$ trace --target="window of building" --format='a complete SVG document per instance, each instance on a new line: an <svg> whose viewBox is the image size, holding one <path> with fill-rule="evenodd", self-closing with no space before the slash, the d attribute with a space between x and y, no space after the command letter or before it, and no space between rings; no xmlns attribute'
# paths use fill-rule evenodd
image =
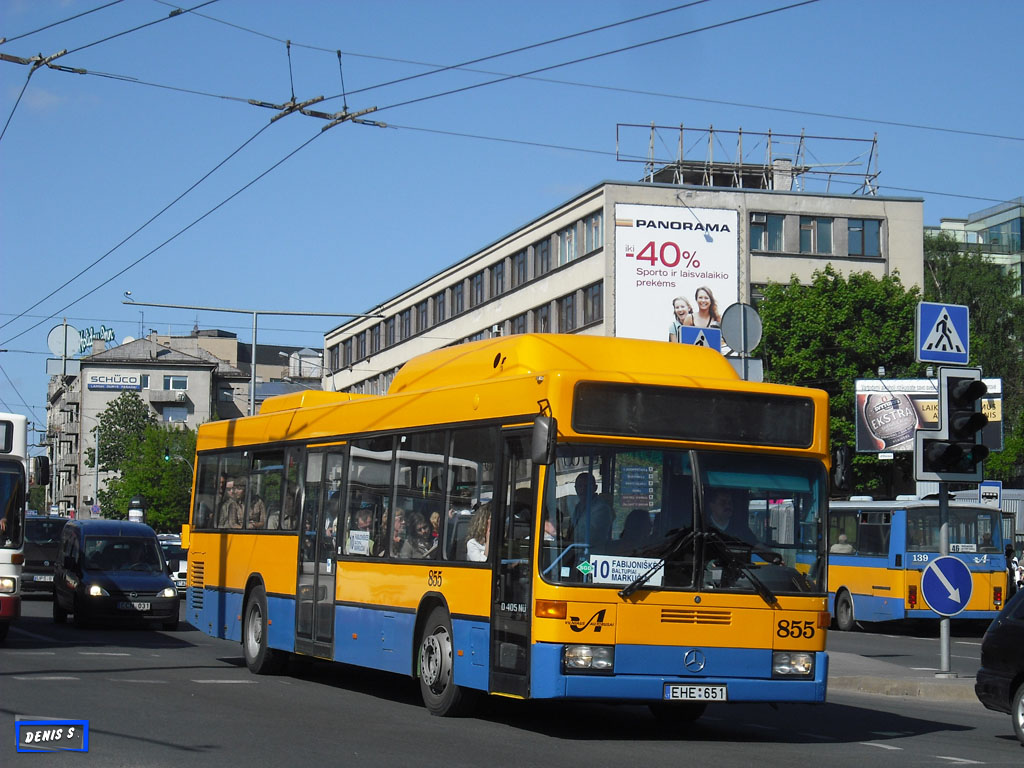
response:
<svg viewBox="0 0 1024 768"><path fill-rule="evenodd" d="M367 346L366 341L366 333L362 332L356 338L356 360L363 360L366 356L366 350Z"/></svg>
<svg viewBox="0 0 1024 768"><path fill-rule="evenodd" d="M428 301L424 300L417 305L417 330L421 332L425 330L429 327L429 306Z"/></svg>
<svg viewBox="0 0 1024 768"><path fill-rule="evenodd" d="M603 282L598 282L583 289L583 321L584 325L597 322L603 319Z"/></svg>
<svg viewBox="0 0 1024 768"><path fill-rule="evenodd" d="M330 371L333 372L339 370L340 364L340 345L335 345L329 348L328 356Z"/></svg>
<svg viewBox="0 0 1024 768"><path fill-rule="evenodd" d="M412 333L412 313L411 309L405 309L399 315L399 319L400 327L399 332L401 340L405 340L411 337Z"/></svg>
<svg viewBox="0 0 1024 768"><path fill-rule="evenodd" d="M396 340L395 336L396 324L396 319L392 316L386 320L385 327L385 346L390 347L394 345Z"/></svg>
<svg viewBox="0 0 1024 768"><path fill-rule="evenodd" d="M527 313L523 313L511 318L510 325L510 330L511 334L523 334L527 333L528 325L528 317Z"/></svg>
<svg viewBox="0 0 1024 768"><path fill-rule="evenodd" d="M526 283L528 279L527 260L527 252L524 250L515 254L512 258L512 287L516 288Z"/></svg>
<svg viewBox="0 0 1024 768"><path fill-rule="evenodd" d="M573 292L557 300L558 320L558 331L561 333L567 333L572 331L577 327L576 316L576 294Z"/></svg>
<svg viewBox="0 0 1024 768"><path fill-rule="evenodd" d="M188 408L185 406L176 406L166 405L162 410L162 421L166 423L179 423L187 421L188 413Z"/></svg>
<svg viewBox="0 0 1024 768"><path fill-rule="evenodd" d="M560 231L557 235L558 251L558 263L560 266L568 263L576 258L577 254L576 231L576 225L574 224L569 227Z"/></svg>
<svg viewBox="0 0 1024 768"><path fill-rule="evenodd" d="M491 283L490 285L492 297L499 296L505 292L505 262L501 261L491 267Z"/></svg>
<svg viewBox="0 0 1024 768"><path fill-rule="evenodd" d="M165 375L163 378L163 390L188 390L188 377L179 375Z"/></svg>
<svg viewBox="0 0 1024 768"><path fill-rule="evenodd" d="M353 339L349 338L343 344L343 359L342 363L343 367L351 366L353 362Z"/></svg>
<svg viewBox="0 0 1024 768"><path fill-rule="evenodd" d="M832 254L832 218L800 216L800 253Z"/></svg>
<svg viewBox="0 0 1024 768"><path fill-rule="evenodd" d="M462 314L465 310L464 299L464 286L462 282L452 287L451 291L452 295L452 315L454 316Z"/></svg>
<svg viewBox="0 0 1024 768"><path fill-rule="evenodd" d="M584 219L584 228L585 252L589 253L603 246L603 213L599 211Z"/></svg>
<svg viewBox="0 0 1024 768"><path fill-rule="evenodd" d="M150 388L150 374L140 374L140 382L141 388L145 390Z"/></svg>
<svg viewBox="0 0 1024 768"><path fill-rule="evenodd" d="M381 345L381 327L378 323L377 327L375 325L371 331L370 353L374 354L380 351Z"/></svg>
<svg viewBox="0 0 1024 768"><path fill-rule="evenodd" d="M848 253L852 256L880 257L880 221L869 219L848 219Z"/></svg>
<svg viewBox="0 0 1024 768"><path fill-rule="evenodd" d="M473 275L470 280L471 293L470 294L470 307L475 307L483 303L485 298L485 275L482 271Z"/></svg>
<svg viewBox="0 0 1024 768"><path fill-rule="evenodd" d="M229 387L225 387L218 390L218 400L221 402L233 402L234 396L233 389Z"/></svg>
<svg viewBox="0 0 1024 768"><path fill-rule="evenodd" d="M544 333L551 332L550 304L545 304L533 310L534 320L533 324L535 333Z"/></svg>
<svg viewBox="0 0 1024 768"><path fill-rule="evenodd" d="M550 243L547 238L538 242L534 246L534 257L535 263L534 276L540 276L550 271L551 267Z"/></svg>
<svg viewBox="0 0 1024 768"><path fill-rule="evenodd" d="M784 216L777 214L752 213L750 228L750 250L755 251L772 251L781 252L783 248L783 228Z"/></svg>
<svg viewBox="0 0 1024 768"><path fill-rule="evenodd" d="M434 296L434 321L435 325L440 324L446 320L446 292L442 291Z"/></svg>

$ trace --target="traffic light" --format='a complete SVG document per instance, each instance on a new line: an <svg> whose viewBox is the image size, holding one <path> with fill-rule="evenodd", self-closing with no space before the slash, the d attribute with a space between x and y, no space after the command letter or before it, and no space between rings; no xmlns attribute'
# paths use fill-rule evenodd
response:
<svg viewBox="0 0 1024 768"><path fill-rule="evenodd" d="M169 462L171 457L170 455L169 448L165 447L164 453L163 457L165 462Z"/></svg>
<svg viewBox="0 0 1024 768"><path fill-rule="evenodd" d="M983 479L982 463L990 452L982 442L981 430L988 424L988 419L981 411L981 400L987 392L987 387L982 380L980 369L941 368L939 382L939 428L935 430L921 430L917 432L915 443L917 479L962 482L977 482Z"/></svg>

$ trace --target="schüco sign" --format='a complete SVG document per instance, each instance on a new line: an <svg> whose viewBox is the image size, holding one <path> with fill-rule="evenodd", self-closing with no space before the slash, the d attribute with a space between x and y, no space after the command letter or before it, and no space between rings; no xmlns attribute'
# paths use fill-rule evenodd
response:
<svg viewBox="0 0 1024 768"><path fill-rule="evenodd" d="M126 374L110 373L108 374L92 374L88 377L87 384L87 388L94 391L127 390L142 390L141 377L139 374Z"/></svg>

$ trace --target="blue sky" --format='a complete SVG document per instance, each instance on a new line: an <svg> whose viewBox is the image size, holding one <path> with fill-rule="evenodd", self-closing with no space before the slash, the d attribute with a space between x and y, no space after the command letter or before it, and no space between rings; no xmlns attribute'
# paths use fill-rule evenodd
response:
<svg viewBox="0 0 1024 768"><path fill-rule="evenodd" d="M469 69L427 72L676 7L674 0L469 2L193 0L194 12L168 17L174 6L155 0L92 0L0 0L0 54L24 58L70 51L52 62L88 75L0 62L0 332L0 409L25 413L40 427L45 421L47 332L64 317L75 327L113 327L117 341L145 330L186 334L193 325L231 329L250 341L247 316L123 306L125 290L138 301L287 311L364 312L602 180L637 180L643 166L616 159L617 124L647 124L871 139L877 133L880 194L923 198L925 224L969 214L1024 194L1024 131L1019 44L1024 2L825 0L787 9L785 0L714 0L471 65ZM264 317L259 341L320 347L333 318ZM329 113L370 109L388 128L343 123L321 133L326 121L293 113L271 124L275 111L246 102L284 103L329 96L313 108ZM446 95L438 94L625 48L617 53ZM855 150L819 146L818 162L846 162ZM622 131L625 153L646 151L646 134ZM142 226L209 173L207 178L149 225Z"/></svg>

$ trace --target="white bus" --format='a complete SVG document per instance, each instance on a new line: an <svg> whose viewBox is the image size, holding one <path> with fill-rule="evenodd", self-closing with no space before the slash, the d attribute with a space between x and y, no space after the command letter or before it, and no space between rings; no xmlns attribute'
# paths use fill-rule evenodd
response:
<svg viewBox="0 0 1024 768"><path fill-rule="evenodd" d="M21 574L23 562L24 526L30 463L28 455L28 426L26 417L18 414L0 413L0 641L5 639L11 623L21 615ZM49 460L43 457L31 461L31 476L34 483L45 484L49 481Z"/></svg>

